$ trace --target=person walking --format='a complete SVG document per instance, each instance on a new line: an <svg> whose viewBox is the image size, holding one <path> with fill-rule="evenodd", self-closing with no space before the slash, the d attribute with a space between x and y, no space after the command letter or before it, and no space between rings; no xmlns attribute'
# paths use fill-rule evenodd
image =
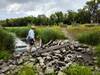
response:
<svg viewBox="0 0 100 75"><path fill-rule="evenodd" d="M29 46L29 52L32 52L32 46L35 45L35 34L34 29L35 31L35 26L32 26L28 33L27 38L26 38L28 42Z"/></svg>

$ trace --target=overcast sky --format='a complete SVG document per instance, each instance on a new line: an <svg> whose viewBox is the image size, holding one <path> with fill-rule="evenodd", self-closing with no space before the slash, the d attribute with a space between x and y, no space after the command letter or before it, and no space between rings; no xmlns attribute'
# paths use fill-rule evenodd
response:
<svg viewBox="0 0 100 75"><path fill-rule="evenodd" d="M66 12L68 10L75 10L75 11L80 8L82 8L85 4L87 0L0 0L0 19L12 18L19 17L27 16L31 15L36 16L40 14L46 14L44 15L49 16L50 14L55 12L58 11Z"/></svg>

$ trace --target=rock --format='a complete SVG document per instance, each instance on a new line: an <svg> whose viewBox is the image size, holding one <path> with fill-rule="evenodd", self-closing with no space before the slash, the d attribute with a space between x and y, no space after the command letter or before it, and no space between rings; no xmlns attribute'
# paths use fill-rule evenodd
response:
<svg viewBox="0 0 100 75"><path fill-rule="evenodd" d="M53 59L58 59L60 58L56 56L52 56Z"/></svg>
<svg viewBox="0 0 100 75"><path fill-rule="evenodd" d="M70 49L72 50L76 49L74 47L74 45L70 45Z"/></svg>
<svg viewBox="0 0 100 75"><path fill-rule="evenodd" d="M68 68L72 63L72 61L66 64L66 68Z"/></svg>
<svg viewBox="0 0 100 75"><path fill-rule="evenodd" d="M17 64L20 65L24 62L22 58L18 59L17 60Z"/></svg>
<svg viewBox="0 0 100 75"><path fill-rule="evenodd" d="M7 66L8 65L4 62L1 66L0 64L0 69L2 69L2 68Z"/></svg>
<svg viewBox="0 0 100 75"><path fill-rule="evenodd" d="M41 57L36 58L40 61L38 62L44 62L43 58Z"/></svg>
<svg viewBox="0 0 100 75"><path fill-rule="evenodd" d="M4 73L0 73L0 75L6 75Z"/></svg>
<svg viewBox="0 0 100 75"><path fill-rule="evenodd" d="M70 59L73 58L73 54L69 54L66 56Z"/></svg>
<svg viewBox="0 0 100 75"><path fill-rule="evenodd" d="M55 52L53 53L60 54L60 50L55 50L57 51L53 51Z"/></svg>
<svg viewBox="0 0 100 75"><path fill-rule="evenodd" d="M46 59L50 60L52 58L49 56L47 56Z"/></svg>
<svg viewBox="0 0 100 75"><path fill-rule="evenodd" d="M17 61L15 60L8 60L8 63L6 64L11 65L9 64L16 65L17 63Z"/></svg>
<svg viewBox="0 0 100 75"><path fill-rule="evenodd" d="M64 49L61 51L64 53L66 53L66 50Z"/></svg>
<svg viewBox="0 0 100 75"><path fill-rule="evenodd" d="M83 51L83 48L80 47L75 50L80 52Z"/></svg>
<svg viewBox="0 0 100 75"><path fill-rule="evenodd" d="M15 69L17 65L9 65L10 70L14 70Z"/></svg>
<svg viewBox="0 0 100 75"><path fill-rule="evenodd" d="M49 74L54 73L54 68L52 67L47 67L45 71L45 74Z"/></svg>
<svg viewBox="0 0 100 75"><path fill-rule="evenodd" d="M59 59L60 58L63 56L61 54L55 54L55 57L56 55Z"/></svg>
<svg viewBox="0 0 100 75"><path fill-rule="evenodd" d="M58 45L61 45L62 44L62 40L59 40L58 43Z"/></svg>
<svg viewBox="0 0 100 75"><path fill-rule="evenodd" d="M28 56L23 56L23 58L22 58L25 63L27 61L30 60L30 57Z"/></svg>
<svg viewBox="0 0 100 75"><path fill-rule="evenodd" d="M44 57L49 55L49 53L42 53L41 56Z"/></svg>
<svg viewBox="0 0 100 75"><path fill-rule="evenodd" d="M89 46L85 44L82 44L81 47L84 48L89 48Z"/></svg>
<svg viewBox="0 0 100 75"><path fill-rule="evenodd" d="M60 71L59 70L58 75L66 75L66 74Z"/></svg>
<svg viewBox="0 0 100 75"><path fill-rule="evenodd" d="M31 62L35 62L35 59L32 58L28 60Z"/></svg>
<svg viewBox="0 0 100 75"><path fill-rule="evenodd" d="M30 62L25 65L26 66L31 67L32 69L33 65L33 62Z"/></svg>
<svg viewBox="0 0 100 75"><path fill-rule="evenodd" d="M21 58L19 57L23 54L20 52L16 53L13 53L13 56L16 58Z"/></svg>
<svg viewBox="0 0 100 75"><path fill-rule="evenodd" d="M66 57L65 56L64 62L67 63L71 61L70 58Z"/></svg>
<svg viewBox="0 0 100 75"><path fill-rule="evenodd" d="M1 72L3 73L9 70L9 66L6 66L2 68Z"/></svg>
<svg viewBox="0 0 100 75"><path fill-rule="evenodd" d="M67 64L61 61L58 61L57 63L59 67L65 66Z"/></svg>
<svg viewBox="0 0 100 75"><path fill-rule="evenodd" d="M38 57L39 62L42 67L44 65L44 61L42 57Z"/></svg>
<svg viewBox="0 0 100 75"><path fill-rule="evenodd" d="M2 65L4 61L2 60L0 60L0 65Z"/></svg>
<svg viewBox="0 0 100 75"><path fill-rule="evenodd" d="M78 55L75 57L79 58L82 58L82 55Z"/></svg>
<svg viewBox="0 0 100 75"><path fill-rule="evenodd" d="M23 52L22 56L28 56L28 52Z"/></svg>
<svg viewBox="0 0 100 75"><path fill-rule="evenodd" d="M69 40L65 40L60 44L66 44L71 42Z"/></svg>

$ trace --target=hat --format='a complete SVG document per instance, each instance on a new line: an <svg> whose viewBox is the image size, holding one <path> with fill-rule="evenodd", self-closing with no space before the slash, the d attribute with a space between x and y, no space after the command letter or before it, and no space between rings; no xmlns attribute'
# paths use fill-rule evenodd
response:
<svg viewBox="0 0 100 75"><path fill-rule="evenodd" d="M34 27L36 26L31 26L32 29L36 28Z"/></svg>

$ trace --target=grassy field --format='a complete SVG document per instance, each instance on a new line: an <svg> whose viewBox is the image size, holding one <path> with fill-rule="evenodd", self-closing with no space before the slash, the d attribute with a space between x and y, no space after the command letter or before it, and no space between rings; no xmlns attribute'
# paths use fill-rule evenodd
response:
<svg viewBox="0 0 100 75"><path fill-rule="evenodd" d="M64 34L61 30L61 27L59 26L36 26L35 31L35 38L37 39L41 38L45 44L46 43L50 41L50 40L63 39L65 38ZM7 27L6 30L10 32L15 33L17 37L22 38L26 38L29 30L31 28L28 26L26 27ZM49 34L49 35L48 36L48 34Z"/></svg>
<svg viewBox="0 0 100 75"><path fill-rule="evenodd" d="M72 36L72 37L76 38L79 34L81 34L85 32L91 32L100 31L100 26L99 25L97 26L90 27L83 25L79 25L77 26L69 26L68 25L67 30Z"/></svg>

